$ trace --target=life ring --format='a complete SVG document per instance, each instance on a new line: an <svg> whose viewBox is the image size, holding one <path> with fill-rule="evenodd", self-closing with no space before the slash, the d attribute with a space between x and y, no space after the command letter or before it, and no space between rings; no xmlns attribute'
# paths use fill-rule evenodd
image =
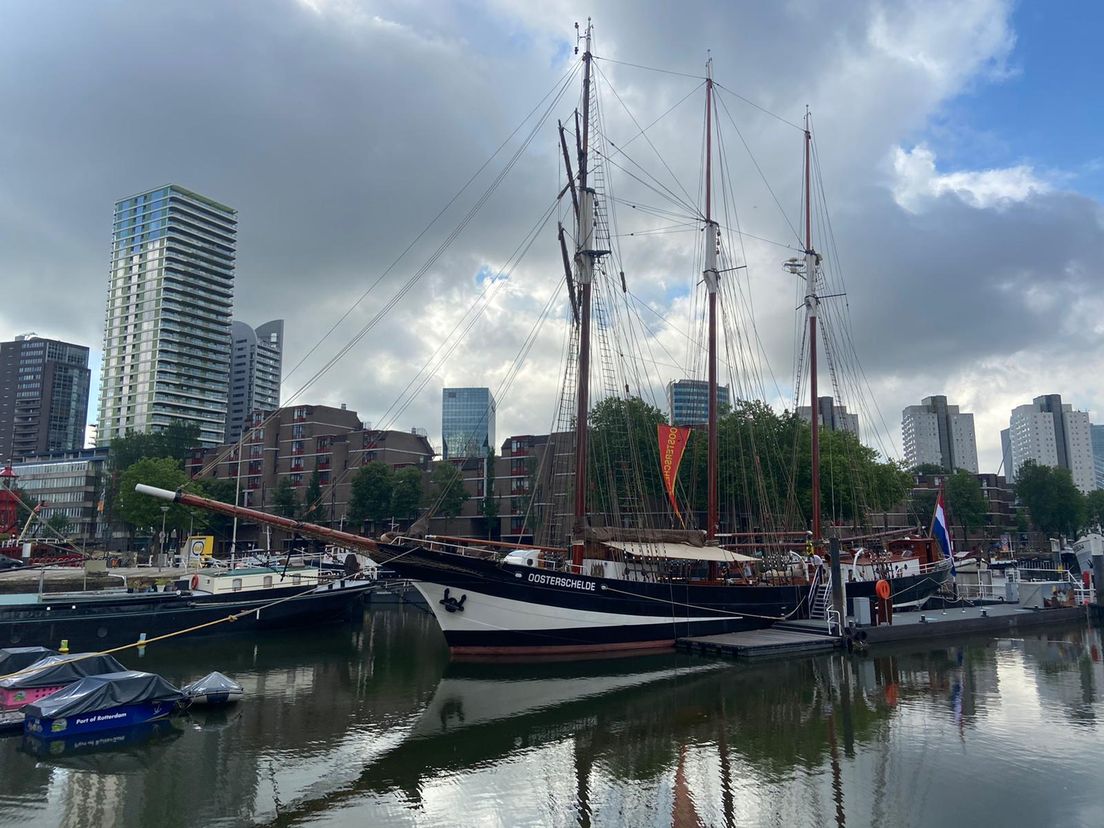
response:
<svg viewBox="0 0 1104 828"><path fill-rule="evenodd" d="M193 575L190 582L191 589L194 590L198 588L199 584L199 575Z"/></svg>
<svg viewBox="0 0 1104 828"><path fill-rule="evenodd" d="M883 600L888 600L891 596L891 587L888 581L883 578L876 583L875 589L878 597Z"/></svg>

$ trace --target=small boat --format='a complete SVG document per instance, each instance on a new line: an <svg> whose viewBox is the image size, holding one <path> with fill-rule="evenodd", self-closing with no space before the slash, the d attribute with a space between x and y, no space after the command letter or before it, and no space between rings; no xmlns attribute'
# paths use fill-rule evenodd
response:
<svg viewBox="0 0 1104 828"><path fill-rule="evenodd" d="M241 685L224 675L216 671L183 687L182 691L188 698L190 705L217 706L232 704L241 700L245 694Z"/></svg>
<svg viewBox="0 0 1104 828"><path fill-rule="evenodd" d="M0 712L15 710L44 699L85 677L125 671L125 667L110 655L90 653L78 653L66 655L50 655L35 662L9 678L0 680Z"/></svg>
<svg viewBox="0 0 1104 828"><path fill-rule="evenodd" d="M24 734L41 739L67 738L93 732L128 728L167 718L187 706L187 696L156 673L125 671L85 677L49 697L25 707Z"/></svg>
<svg viewBox="0 0 1104 828"><path fill-rule="evenodd" d="M0 649L0 678L24 669L46 657L59 654L54 650L46 647L36 646L22 647Z"/></svg>
<svg viewBox="0 0 1104 828"><path fill-rule="evenodd" d="M176 719L165 718L124 729L102 731L65 738L41 738L27 734L22 740L22 751L51 766L90 773L107 774L141 773L148 769L158 752L185 732Z"/></svg>
<svg viewBox="0 0 1104 828"><path fill-rule="evenodd" d="M96 649L172 633L188 627L200 627L196 634L238 633L342 621L353 611L364 594L375 586L374 581L348 577L328 579L324 571L321 580L317 568L279 566L224 570L204 570L184 577L158 591L95 590L86 592L0 595L0 645L51 645L65 638L73 648ZM234 623L210 624L231 615L239 615Z"/></svg>

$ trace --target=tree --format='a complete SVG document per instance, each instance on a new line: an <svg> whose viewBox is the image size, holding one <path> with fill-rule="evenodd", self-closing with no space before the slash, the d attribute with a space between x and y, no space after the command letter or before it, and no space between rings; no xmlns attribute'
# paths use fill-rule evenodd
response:
<svg viewBox="0 0 1104 828"><path fill-rule="evenodd" d="M459 514L464 503L469 499L469 495L464 487L462 470L457 466L447 462L440 462L434 469L430 477L434 488L432 495L436 507L435 511L447 517L454 517Z"/></svg>
<svg viewBox="0 0 1104 828"><path fill-rule="evenodd" d="M392 515L399 520L411 520L416 516L423 499L423 474L421 470L415 467L407 467L394 474L391 504Z"/></svg>
<svg viewBox="0 0 1104 828"><path fill-rule="evenodd" d="M945 485L946 503L950 516L964 531L964 539L971 532L985 527L988 505L976 475L964 470L959 470L947 478Z"/></svg>
<svg viewBox="0 0 1104 828"><path fill-rule="evenodd" d="M1089 493L1085 499L1085 520L1084 527L1088 529L1093 529L1100 531L1104 525L1104 490L1098 489Z"/></svg>
<svg viewBox="0 0 1104 828"><path fill-rule="evenodd" d="M390 466L380 461L373 461L358 469L351 481L348 515L350 521L354 526L362 529L365 521L370 521L374 524L391 516L393 490L394 486L394 472Z"/></svg>
<svg viewBox="0 0 1104 828"><path fill-rule="evenodd" d="M174 421L159 432L146 432L128 431L125 436L113 439L110 444L112 460L115 469L124 470L139 460L147 458L170 458L177 461L183 468L183 462L189 456L191 449L199 445L200 431L198 424L189 422Z"/></svg>
<svg viewBox="0 0 1104 828"><path fill-rule="evenodd" d="M657 427L666 421L663 412L638 397L625 399L610 397L599 402L591 411L589 417L589 450L588 497L592 511L615 515L625 502L638 502L643 498L657 498L663 495Z"/></svg>
<svg viewBox="0 0 1104 828"><path fill-rule="evenodd" d="M73 522L66 514L59 514L44 520L45 526L44 531L48 534L63 538L68 535L73 526Z"/></svg>
<svg viewBox="0 0 1104 828"><path fill-rule="evenodd" d="M909 508L910 520L914 518L918 525L926 527L930 524L933 518L938 491L934 489L920 489L913 491L909 498Z"/></svg>
<svg viewBox="0 0 1104 828"><path fill-rule="evenodd" d="M171 458L145 458L134 463L123 471L115 504L116 515L133 529L148 529L155 532L160 531L162 523L162 507L167 505L166 501L135 492L135 486L140 483L172 491L177 490L186 483L186 475ZM171 504L165 514L165 528L183 529L187 525L188 509L177 504Z"/></svg>
<svg viewBox="0 0 1104 828"><path fill-rule="evenodd" d="M198 445L200 432L198 424L173 421L162 432L144 432L128 431L125 436L112 439L110 444L111 466L113 470L105 488L105 507L108 515L127 521L116 509L116 501L122 489L121 479L124 472L140 460L147 459L170 458L181 469L192 448Z"/></svg>
<svg viewBox="0 0 1104 828"><path fill-rule="evenodd" d="M320 523L324 518L324 510L322 500L322 493L320 473L316 468L310 476L304 497L302 520L311 523Z"/></svg>
<svg viewBox="0 0 1104 828"><path fill-rule="evenodd" d="M1019 467L1015 489L1017 496L1027 508L1035 525L1047 535L1073 535L1082 524L1085 507L1085 498L1075 485L1069 469L1058 469L1040 465L1030 460Z"/></svg>
<svg viewBox="0 0 1104 828"><path fill-rule="evenodd" d="M289 476L282 476L273 493L272 504L272 510L276 515L288 518L296 519L299 509L298 498Z"/></svg>
<svg viewBox="0 0 1104 828"><path fill-rule="evenodd" d="M221 478L201 478L191 482L197 494L204 497L226 503L234 503L237 491L237 485L233 479ZM214 534L222 536L232 535L233 517L200 509L190 509L192 520L191 527L205 528Z"/></svg>

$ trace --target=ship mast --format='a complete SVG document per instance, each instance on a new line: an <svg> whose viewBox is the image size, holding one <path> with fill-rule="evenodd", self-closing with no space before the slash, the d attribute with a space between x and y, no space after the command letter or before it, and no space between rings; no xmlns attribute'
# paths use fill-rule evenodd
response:
<svg viewBox="0 0 1104 828"><path fill-rule="evenodd" d="M591 47L592 27L589 18L585 33L583 87L583 108L578 151L579 208L576 215L576 281L578 285L579 348L576 390L576 454L573 545L573 563L578 567L582 566L587 509L588 426L591 307L592 282L596 261L602 253L595 248L594 190L588 186L588 166L591 82Z"/></svg>
<svg viewBox="0 0 1104 828"><path fill-rule="evenodd" d="M705 263L703 275L708 295L708 439L707 462L708 504L706 538L714 538L719 528L718 485L718 427L717 338L717 297L719 278L717 266L718 226L713 220L711 211L712 181L711 145L712 141L712 105L713 93L712 58L707 60L706 107L705 206Z"/></svg>
<svg viewBox="0 0 1104 828"><path fill-rule="evenodd" d="M808 335L810 352L811 469L812 523L812 539L814 544L819 544L822 539L821 522L819 404L817 384L817 317L819 302L817 294L817 269L818 256L812 247L811 230L811 134L808 109L805 116L804 143L804 188L805 230L804 271L807 285L805 298L809 327Z"/></svg>

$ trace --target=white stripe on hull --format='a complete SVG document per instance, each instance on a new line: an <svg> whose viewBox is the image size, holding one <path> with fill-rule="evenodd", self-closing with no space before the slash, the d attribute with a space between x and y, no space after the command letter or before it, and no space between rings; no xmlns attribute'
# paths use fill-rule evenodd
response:
<svg viewBox="0 0 1104 828"><path fill-rule="evenodd" d="M461 611L450 612L439 602L444 598L445 585L415 580L414 585L426 600L444 632L533 631L564 630L678 623L684 625L689 622L731 622L741 616L677 616L669 614L633 615L599 612L544 605L492 596L467 590L450 589L450 597L459 600L464 594L468 595Z"/></svg>

